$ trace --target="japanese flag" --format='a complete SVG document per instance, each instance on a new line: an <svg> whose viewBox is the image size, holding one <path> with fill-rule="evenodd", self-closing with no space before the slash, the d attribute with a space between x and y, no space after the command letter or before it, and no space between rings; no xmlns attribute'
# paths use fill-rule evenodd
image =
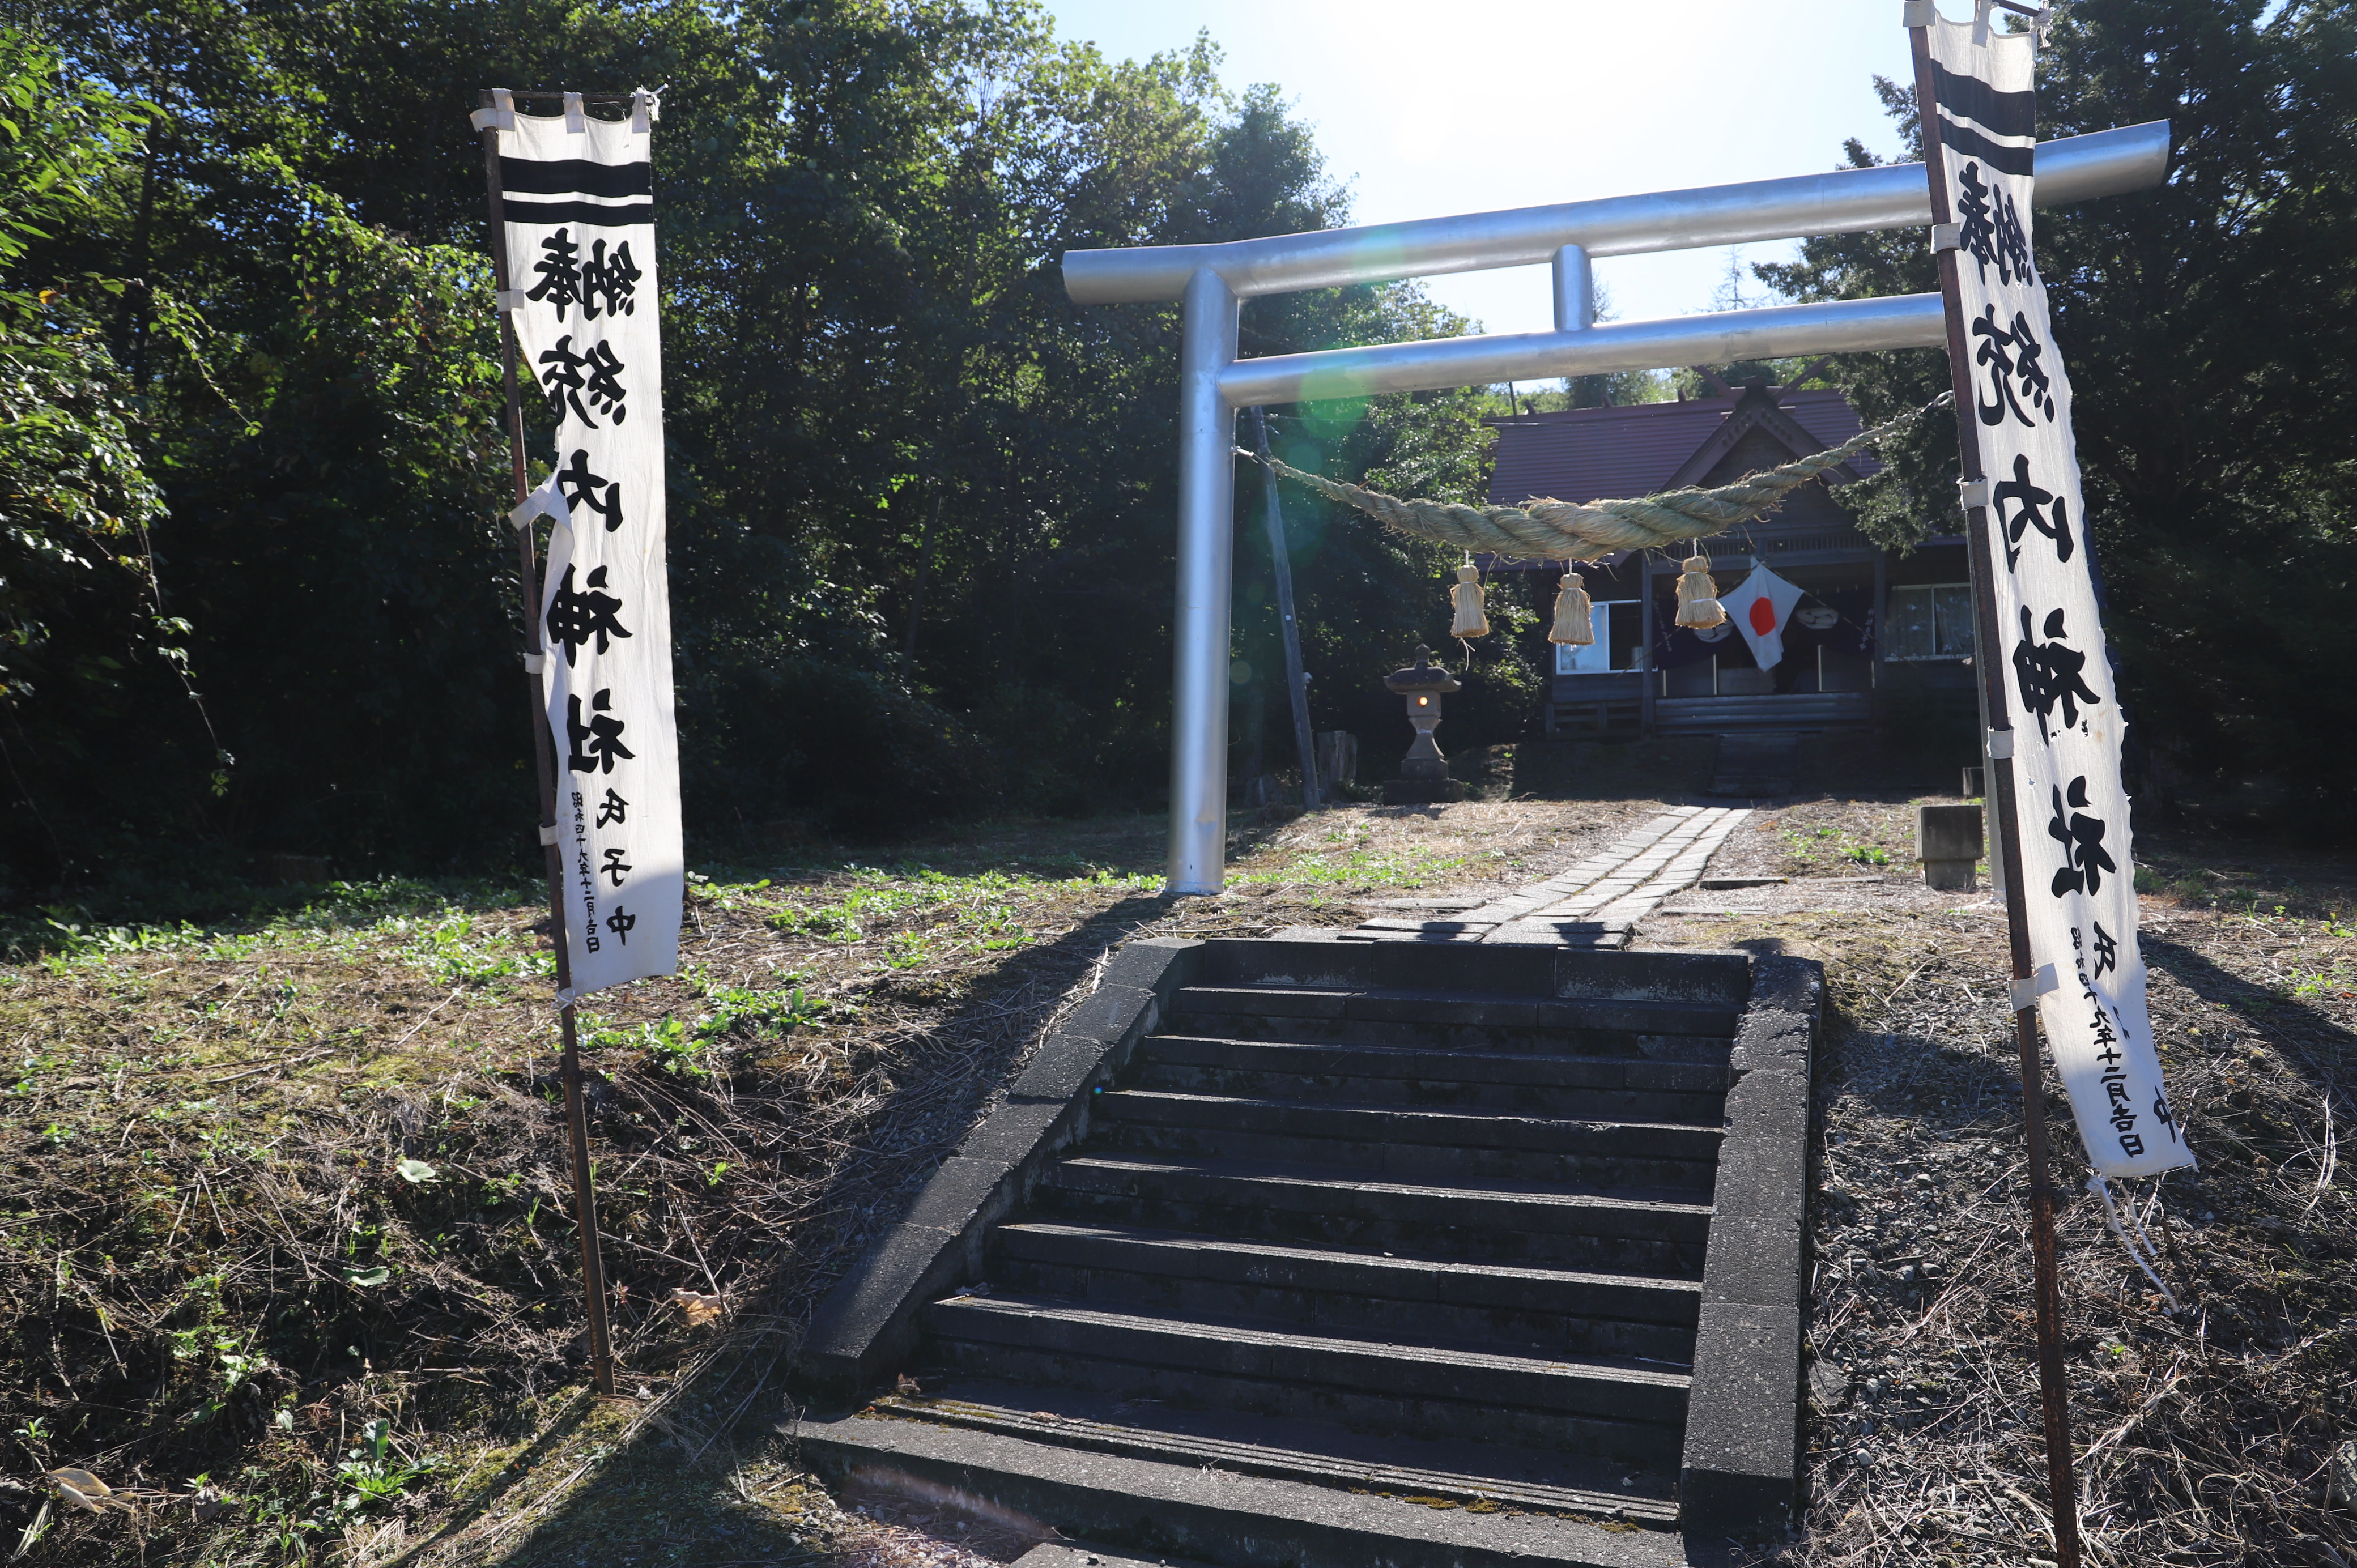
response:
<svg viewBox="0 0 2357 1568"><path fill-rule="evenodd" d="M1782 630L1797 602L1804 596L1804 591L1762 565L1756 567L1735 592L1721 596L1721 602L1738 630L1745 637L1761 670L1775 667L1783 658Z"/></svg>

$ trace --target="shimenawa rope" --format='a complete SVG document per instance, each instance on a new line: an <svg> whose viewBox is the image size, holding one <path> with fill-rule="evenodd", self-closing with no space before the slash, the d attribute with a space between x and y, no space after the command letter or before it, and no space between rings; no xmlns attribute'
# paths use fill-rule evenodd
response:
<svg viewBox="0 0 2357 1568"><path fill-rule="evenodd" d="M1842 445L1713 489L1686 489L1634 499L1601 499L1581 505L1538 498L1520 505L1473 506L1420 499L1405 499L1298 469L1238 447L1236 452L1343 504L1358 509L1398 532L1456 548L1553 559L1595 560L1619 550L1660 547L1710 536L1766 513L1793 489L1953 401L1951 392L1923 406L1867 431Z"/></svg>

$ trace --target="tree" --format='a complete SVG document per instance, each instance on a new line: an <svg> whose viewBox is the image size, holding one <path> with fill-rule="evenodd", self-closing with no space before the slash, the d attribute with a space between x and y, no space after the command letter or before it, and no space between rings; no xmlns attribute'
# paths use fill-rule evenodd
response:
<svg viewBox="0 0 2357 1568"><path fill-rule="evenodd" d="M2269 780L2309 800L2345 788L2357 701L2348 682L2317 677L2357 660L2357 630L2339 607L2357 580L2357 471L2347 462L2347 433L2357 413L2357 10L2348 0L2296 0L2271 14L2261 0L2083 0L2055 27L2040 70L2040 134L2049 138L2167 117L2176 149L2164 188L2039 213L2037 248L2054 298L2057 338L2077 392L2074 421L2112 645L2134 729L2169 771L2214 783ZM1909 231L1807 241L1800 263L1756 270L1788 296L1813 299L1922 291L1937 285L1919 234ZM1953 527L1953 429L1944 418L1926 422L1901 445L1869 524L1895 542ZM1857 357L1838 371L1869 421L1920 404L1947 387L1946 367L1934 353ZM1884 102L1915 147L1912 94L1884 81ZM1852 141L1853 167L1873 160Z"/></svg>
<svg viewBox="0 0 2357 1568"><path fill-rule="evenodd" d="M76 220L37 242L33 261L59 276L107 268L126 280L109 330L128 373L123 425L170 511L157 555L221 739L174 734L191 764L164 785L91 763L52 792L79 802L74 835L170 819L176 832L142 850L231 861L253 849L328 854L341 869L480 865L529 855L530 778L487 268L479 143L465 121L482 84L669 87L654 149L665 343L675 646L689 834L704 849L755 844L782 817L874 832L974 810L1071 810L1152 792L1164 772L1175 469L1176 307L1074 306L1057 263L1071 247L1222 240L1343 222L1348 204L1274 89L1223 92L1212 44L1136 62L1058 41L1039 5L955 0L677 0L602 10L542 1L329 0L302 8L225 0L75 0L39 10L0 0L52 43L70 81L158 106L145 140L119 151ZM1446 564L1351 521L1302 541L1330 692L1365 685L1416 638ZM1405 464L1462 479L1484 438L1477 394L1434 394L1322 413L1329 461L1357 472ZM1456 330L1407 287L1256 302L1245 323L1256 352ZM1247 640L1267 625L1248 554L1237 626Z"/></svg>
<svg viewBox="0 0 2357 1568"><path fill-rule="evenodd" d="M96 768L143 769L158 783L189 785L172 765L172 742L195 732L170 690L185 678L187 622L165 611L149 534L165 515L160 495L132 437L133 402L103 335L107 308L124 290L122 279L43 265L43 250L99 206L104 188L125 166L149 117L144 107L93 84L68 81L55 55L15 27L0 33L0 761L6 768L0 848L9 863L53 877L91 864L92 846L80 838L79 786Z"/></svg>

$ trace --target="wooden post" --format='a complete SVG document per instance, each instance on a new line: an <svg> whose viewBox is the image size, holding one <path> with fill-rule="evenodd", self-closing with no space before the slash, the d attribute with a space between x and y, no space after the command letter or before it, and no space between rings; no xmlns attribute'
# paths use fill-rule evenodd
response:
<svg viewBox="0 0 2357 1568"><path fill-rule="evenodd" d="M1872 589L1871 623L1875 629L1873 648L1868 659L1869 714L1878 718L1882 701L1879 694L1880 678L1889 630L1888 551L1878 547L1875 554Z"/></svg>
<svg viewBox="0 0 2357 1568"><path fill-rule="evenodd" d="M1641 655L1641 739L1650 740L1654 736L1656 692L1662 680L1655 655L1656 611L1653 596L1653 571L1651 552L1636 552L1634 564L1641 590L1642 650Z"/></svg>
<svg viewBox="0 0 2357 1568"><path fill-rule="evenodd" d="M1265 483L1265 521L1270 546L1286 665L1294 730L1302 777L1304 808L1315 811L1321 803L1322 796L1316 758L1289 565L1289 551L1285 534L1277 478L1266 463L1270 455L1265 411L1256 405L1252 411L1256 444Z"/></svg>
<svg viewBox="0 0 2357 1568"><path fill-rule="evenodd" d="M2066 1375L2060 1344L2060 1293L2055 1236L2056 1189L2051 1187L2036 1002L2026 983L2031 971L2009 710L1992 575L2002 564L1992 553L1987 508L1976 505L1968 510L1968 554L1975 613L1975 671L1979 677L1989 761L1985 782L1996 829L1990 846L1993 865L2001 852L2007 865L2005 889L2015 1004L2015 1031L2024 1108L2029 1186L2037 1348L2050 1493L2050 1509L2058 1568L2079 1568L2081 1559ZM1970 415L1975 397L1958 276L1958 252L1952 249L1938 252L1962 469L1966 483L1984 478L1977 430ZM1919 119L1934 225L1953 222L1926 27L1910 28Z"/></svg>
<svg viewBox="0 0 2357 1568"><path fill-rule="evenodd" d="M525 661L533 747L540 789L540 821L549 892L562 1047L561 1077L565 1095L576 1224L580 1236L589 1358L597 1393L609 1396L616 1392L590 1159L563 896L564 867L556 843L554 762L539 668L546 655L539 613L540 585L534 521L516 529L527 656ZM519 347L510 312L499 310L513 499L520 506L529 494L517 365ZM503 293L512 287L505 241L497 127L486 126L483 135L495 288ZM490 91L480 94L483 108L495 106Z"/></svg>

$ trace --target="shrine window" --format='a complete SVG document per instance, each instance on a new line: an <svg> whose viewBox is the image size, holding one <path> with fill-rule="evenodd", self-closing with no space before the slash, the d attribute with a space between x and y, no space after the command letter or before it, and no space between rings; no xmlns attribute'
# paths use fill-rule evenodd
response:
<svg viewBox="0 0 2357 1568"><path fill-rule="evenodd" d="M1638 601L1595 601L1591 607L1591 628L1596 641L1583 645L1555 645L1556 675L1602 673L1635 671L1642 668L1642 604Z"/></svg>
<svg viewBox="0 0 2357 1568"><path fill-rule="evenodd" d="M1917 661L1967 659L1974 652L1974 613L1970 585L1965 584L1938 584L1895 586L1889 590L1889 624L1883 642L1885 660L1898 661Z"/></svg>

